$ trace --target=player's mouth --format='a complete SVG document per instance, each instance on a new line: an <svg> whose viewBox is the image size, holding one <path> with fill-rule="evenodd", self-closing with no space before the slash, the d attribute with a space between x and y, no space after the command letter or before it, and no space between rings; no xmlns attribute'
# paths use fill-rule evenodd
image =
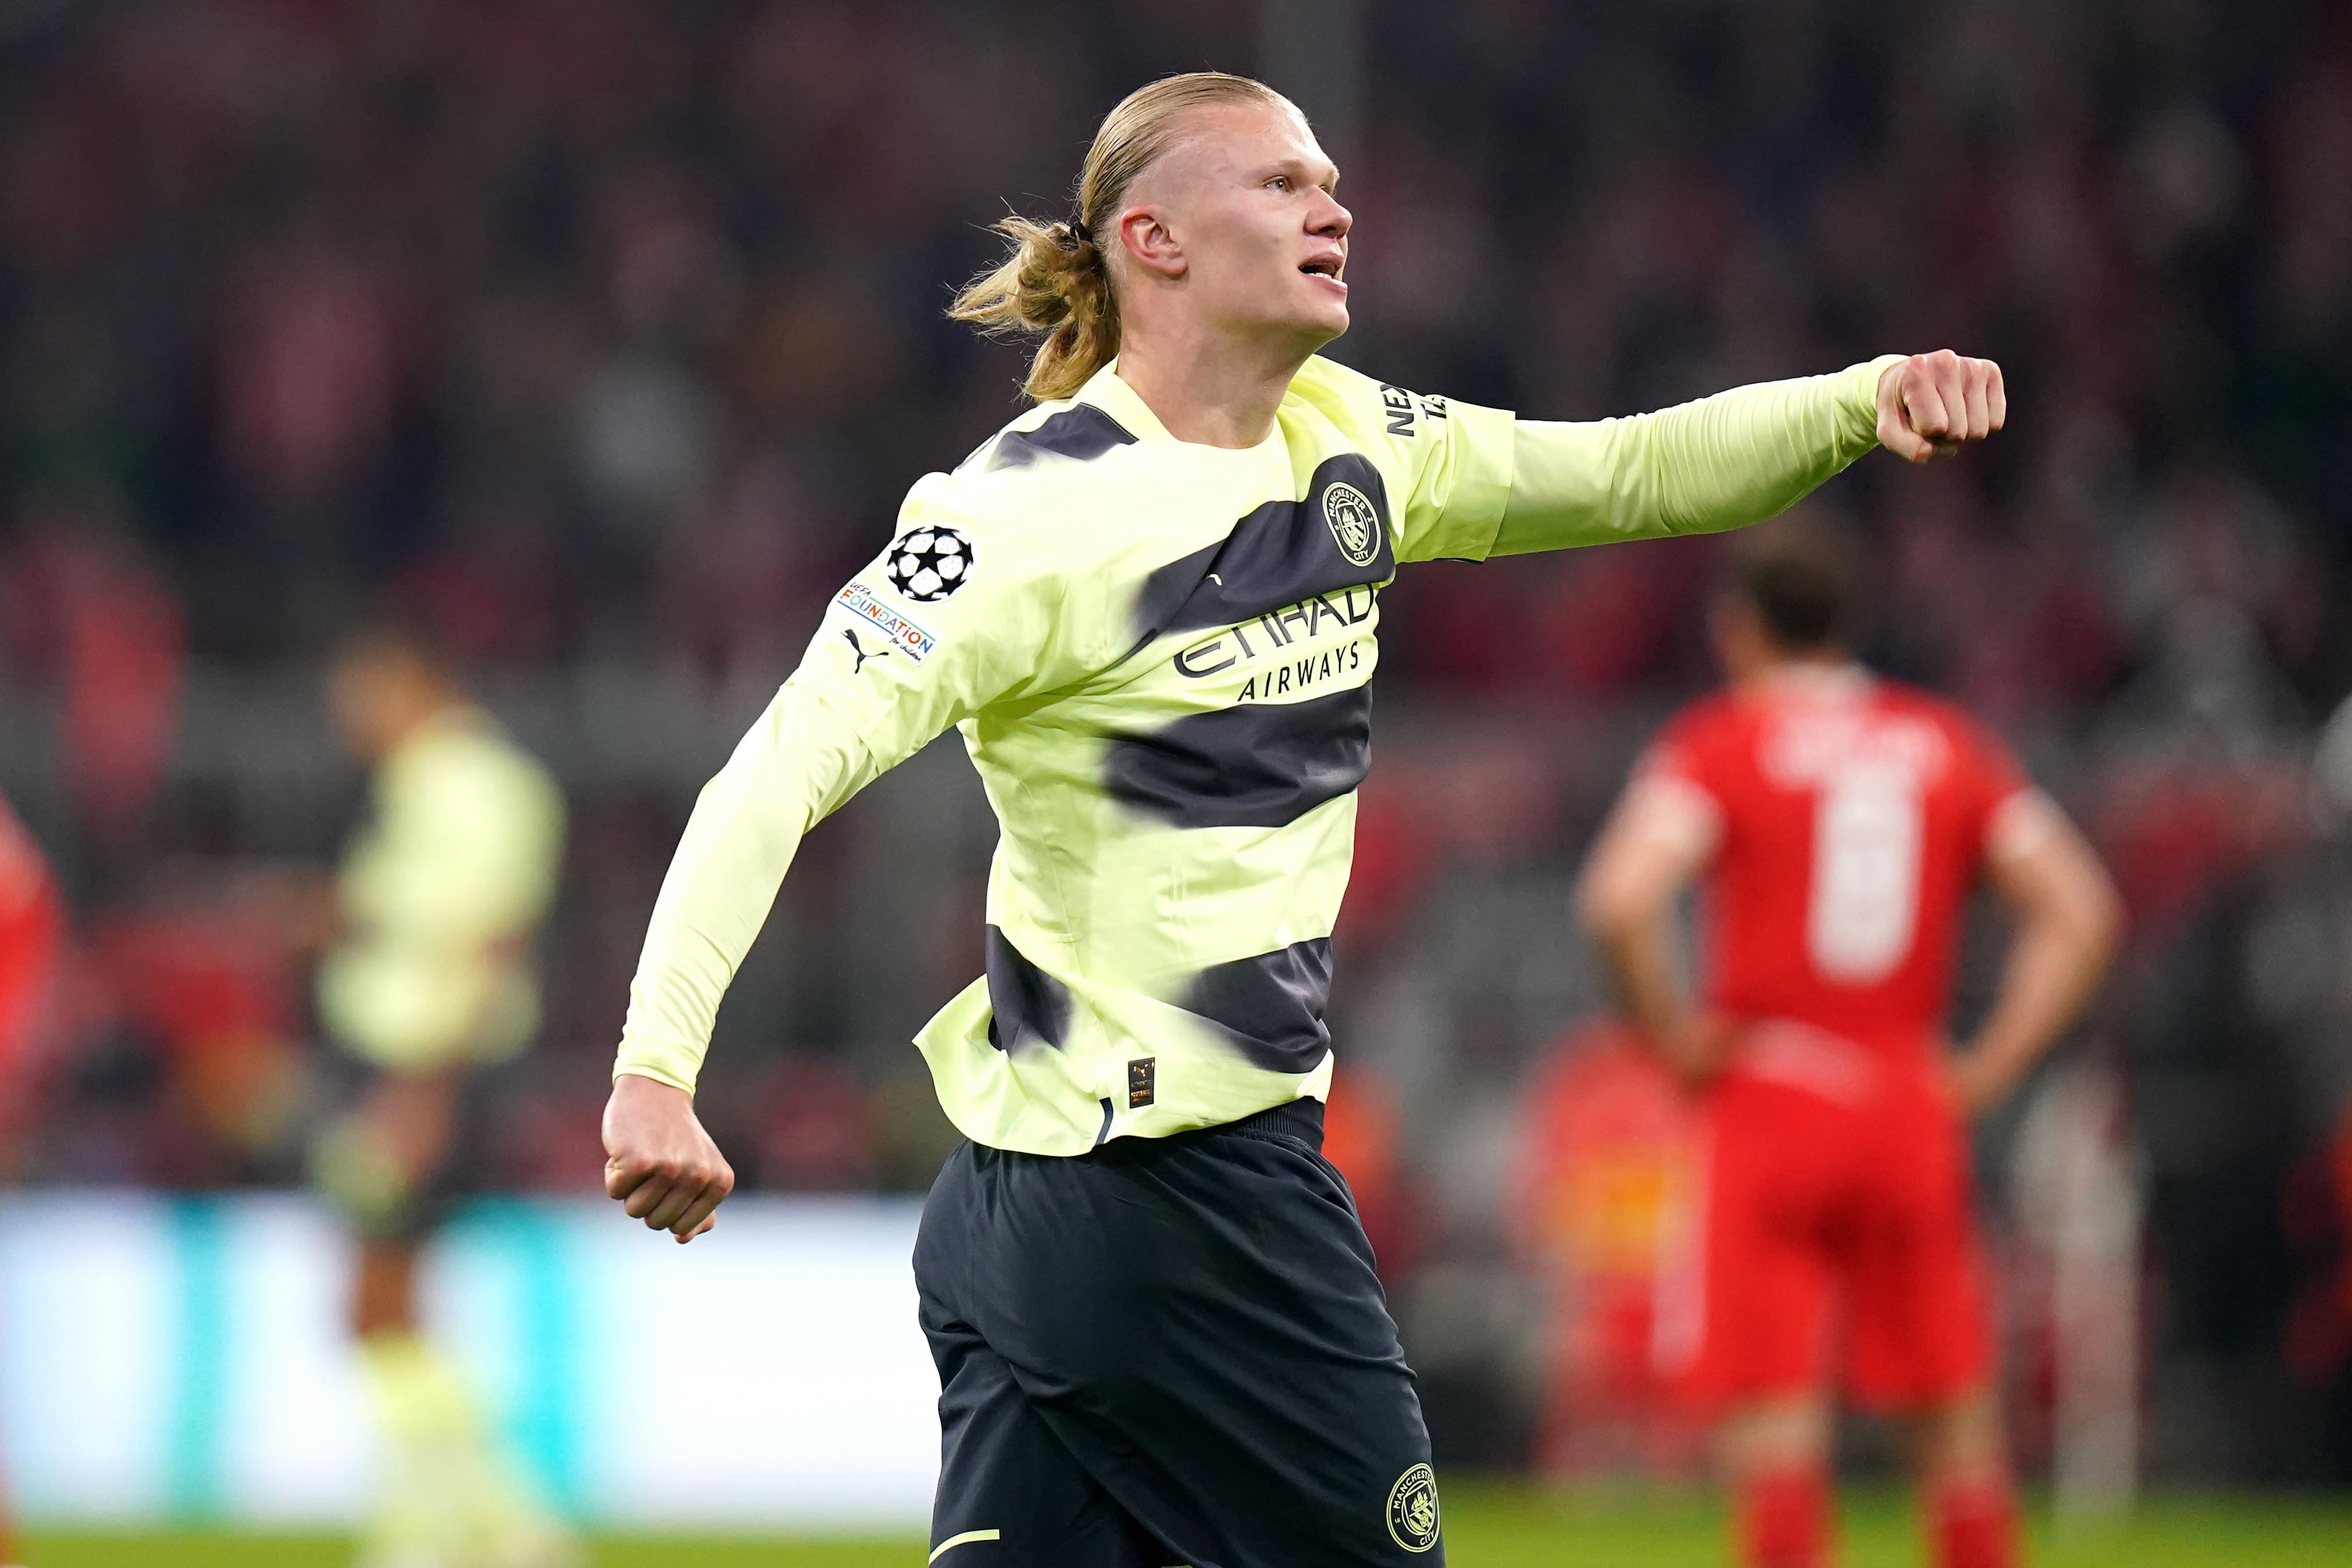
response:
<svg viewBox="0 0 2352 1568"><path fill-rule="evenodd" d="M1300 265L1299 271L1341 298L1345 298L1349 287L1341 280L1340 274L1345 265L1345 254L1333 254L1315 257Z"/></svg>

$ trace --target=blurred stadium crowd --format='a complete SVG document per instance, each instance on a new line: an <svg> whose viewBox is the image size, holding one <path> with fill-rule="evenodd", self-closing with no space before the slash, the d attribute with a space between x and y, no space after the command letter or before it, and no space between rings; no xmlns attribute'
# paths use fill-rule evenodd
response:
<svg viewBox="0 0 2352 1568"><path fill-rule="evenodd" d="M1960 697L2001 727L2107 853L2132 912L2127 956L2074 1056L2119 1072L2146 1195L2150 1463L2200 1479L2352 1480L2352 733L2325 726L2352 681L2352 16L2287 0L1969 0L1927 10L1827 0L1633 5L732 4L660 8L612 0L8 0L0 33L0 785L58 872L73 936L51 1026L11 1091L0 1164L13 1181L218 1186L300 1180L313 1026L275 891L289 868L327 865L360 803L361 775L328 730L319 672L341 628L385 603L436 627L572 800L562 900L542 939L550 1008L540 1050L512 1071L492 1178L518 1190L593 1191L603 1090L646 909L694 793L793 662L827 595L877 545L915 476L955 462L1013 411L1020 357L942 319L1004 204L1053 215L1097 116L1149 75L1208 65L1265 73L1317 116L1346 174L1359 325L1334 352L1402 384L1550 418L1596 417L1894 350L1950 345L2007 367L2011 434L1969 461L1916 474L1874 457L1817 501L1865 540L1878 610L1871 662ZM1396 587L1337 1000L1347 1146L1433 1408L1471 1458L1524 1453L1545 1303L1506 1198L1551 1043L1601 1006L1567 907L1581 850L1651 727L1711 677L1699 629L1717 549L1679 542L1410 573ZM750 1185L772 1190L919 1189L950 1139L908 1037L981 964L979 901L992 825L951 739L876 787L809 843L723 1017L701 1104ZM1997 1205L2009 1121L1984 1139Z"/></svg>

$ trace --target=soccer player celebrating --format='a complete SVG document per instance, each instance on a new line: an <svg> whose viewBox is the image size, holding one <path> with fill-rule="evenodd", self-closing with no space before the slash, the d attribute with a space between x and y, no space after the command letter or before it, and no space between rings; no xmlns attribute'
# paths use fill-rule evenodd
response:
<svg viewBox="0 0 2352 1568"><path fill-rule="evenodd" d="M355 1105L322 1134L313 1154L316 1180L359 1237L354 1324L379 1436L379 1504L363 1560L372 1568L562 1568L580 1560L571 1540L549 1520L493 1443L460 1373L419 1333L414 1283L418 1252L483 1155L479 1127L488 1071L520 1052L537 1030L541 999L529 942L553 894L563 841L563 803L553 779L468 698L458 677L416 633L389 628L362 631L338 660L329 695L344 738L373 765L370 820L349 846L319 925L336 934L319 972L319 1014L355 1081Z"/></svg>
<svg viewBox="0 0 2352 1568"><path fill-rule="evenodd" d="M1990 737L1947 703L1864 673L1845 652L1854 599L1839 557L1821 538L1797 531L1742 551L1712 630L1731 688L1688 709L1657 740L1601 837L1581 885L1582 913L1630 1016L1677 1074L1702 1089L1702 1155L1685 1248L1662 1276L1657 1345L1692 1391L1724 1411L1723 1455L1738 1495L1744 1562L1759 1568L1809 1568L1829 1562L1829 1312L1840 1301L1849 1345L1845 1381L1861 1403L1912 1417L1940 1568L2004 1568L2018 1556L2010 1471L1992 1386L1986 1281L1972 1212L1966 1118L2004 1097L2074 1018L2103 968L2118 917L2109 879L2076 831ZM1969 1044L1948 1053L1942 1037L1964 904L1980 877L2004 900L2019 923L1994 1006ZM1675 982L1671 910L1681 889L1703 875L1710 932L1705 1011L1686 1001Z"/></svg>
<svg viewBox="0 0 2352 1568"><path fill-rule="evenodd" d="M698 800L653 912L605 1112L608 1191L647 1225L688 1240L709 1227L733 1178L690 1101L716 1009L806 830L950 724L960 727L1003 828L987 895L986 970L919 1035L945 1110L967 1137L933 1186L915 1249L921 1321L941 1375L943 1444L931 1556L945 1568L1192 1564L1210 1568L1439 1562L1440 1511L1420 1408L1348 1189L1318 1149L1332 1056L1325 1019L1334 926L1367 760L1380 596L1400 564L1732 528L1774 515L1881 441L1921 460L1999 423L1997 371L1946 353L1739 390L1659 413L1587 424L1547 423L1402 391L1315 356L1347 328L1350 215L1334 196L1338 174L1297 109L1263 84L1216 73L1155 81L1112 110L1096 135L1066 222L1005 221L1012 256L964 291L954 314L986 329L1043 332L1026 385L1040 404L908 497L892 542L834 599L803 663Z"/></svg>

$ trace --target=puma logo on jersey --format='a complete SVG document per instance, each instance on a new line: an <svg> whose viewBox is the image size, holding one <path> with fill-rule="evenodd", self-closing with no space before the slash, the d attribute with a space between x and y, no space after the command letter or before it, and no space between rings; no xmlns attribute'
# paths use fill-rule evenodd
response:
<svg viewBox="0 0 2352 1568"><path fill-rule="evenodd" d="M870 653L866 650L854 631L845 629L842 633L852 648L856 660L853 668L853 676L860 673L865 663L874 659L887 656L893 650L887 646Z"/></svg>

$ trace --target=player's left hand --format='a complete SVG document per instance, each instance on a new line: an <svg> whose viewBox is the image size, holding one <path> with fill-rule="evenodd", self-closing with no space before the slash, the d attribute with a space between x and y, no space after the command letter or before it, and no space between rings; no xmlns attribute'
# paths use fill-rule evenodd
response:
<svg viewBox="0 0 2352 1568"><path fill-rule="evenodd" d="M1877 438L1885 447L1915 465L1954 455L1967 443L1982 440L2005 423L2006 400L2000 368L1992 361L1962 357L1946 349L1909 358L1886 369L1877 382Z"/></svg>

